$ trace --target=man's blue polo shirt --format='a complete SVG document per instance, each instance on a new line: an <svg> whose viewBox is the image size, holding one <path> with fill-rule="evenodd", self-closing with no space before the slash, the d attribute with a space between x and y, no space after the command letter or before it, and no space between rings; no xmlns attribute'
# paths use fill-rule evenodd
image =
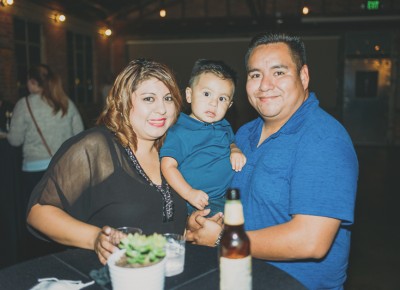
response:
<svg viewBox="0 0 400 290"><path fill-rule="evenodd" d="M179 170L185 179L193 188L202 190L208 194L210 199L215 199L223 197L231 182L234 173L230 161L230 146L234 139L234 135L229 122L224 119L215 123L203 123L183 113L181 113L176 124L168 130L166 139L160 151L160 158L167 156L173 158L177 161Z"/></svg>
<svg viewBox="0 0 400 290"><path fill-rule="evenodd" d="M247 162L242 171L235 174L231 187L240 188L244 210L246 230L255 230L288 222L293 214L313 215L333 218L341 220L341 225L338 233L328 254L321 260L310 260L286 262L270 262L293 276L310 289L342 289L346 276L350 244L350 232L349 227L353 222L358 170L357 158L351 140L343 126L319 107L319 103L314 94L310 93L309 97L280 130L269 137L261 145L257 147L260 138L263 120L259 118L246 124L240 128L236 135L236 144L243 152L247 158Z"/></svg>

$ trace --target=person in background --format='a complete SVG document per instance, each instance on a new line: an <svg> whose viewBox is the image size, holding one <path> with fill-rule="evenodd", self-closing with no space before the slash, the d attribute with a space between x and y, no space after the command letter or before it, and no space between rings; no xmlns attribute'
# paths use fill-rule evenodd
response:
<svg viewBox="0 0 400 290"><path fill-rule="evenodd" d="M151 60L137 59L130 62L117 77L106 101L106 105L97 122L98 126L83 132L65 142L55 155L46 173L34 190L29 203L27 220L30 230L39 237L51 239L64 245L94 250L103 264L112 252L116 250L116 245L112 243L112 237L116 232L115 228L125 226L140 227L144 234L159 233L184 233L187 217L185 201L171 188L162 175L160 167L159 150L163 143L167 130L176 120L182 106L182 99L174 76L167 66ZM205 210L203 216L209 213Z"/></svg>
<svg viewBox="0 0 400 290"><path fill-rule="evenodd" d="M7 135L7 139L11 145L16 146L22 145L23 155L22 171L23 171L25 191L25 198L27 203L30 194L34 187L42 177L52 158L52 154L56 152L63 142L70 138L83 130L83 125L81 117L73 102L68 97L63 90L60 77L51 70L49 66L42 64L29 68L27 79L27 86L30 94L26 97L18 101L14 109L9 131ZM50 151L47 150L45 145L35 124L36 122ZM28 103L32 112L30 115Z"/></svg>
<svg viewBox="0 0 400 290"><path fill-rule="evenodd" d="M240 171L246 162L246 158L233 142L234 134L228 121L223 118L232 103L236 82L236 74L225 62L202 59L195 62L186 92L186 101L191 104L191 115L181 113L177 122L168 132L166 140L160 152L162 172L171 186L188 202L188 210L189 214L198 209L211 208L210 216L223 211L225 202L225 194L235 171Z"/></svg>
<svg viewBox="0 0 400 290"><path fill-rule="evenodd" d="M42 177L50 162L54 153L58 150L62 143L83 130L83 125L81 117L73 102L69 99L63 89L60 77L55 73L47 65L42 64L29 68L27 78L27 87L30 94L17 102L13 111L10 127L7 137L10 144L14 146L18 146L22 145L22 176L23 180L22 195L18 209L21 213L19 214L20 234L19 241L20 245L21 259L30 258L32 253L27 244L30 237L26 230L26 207L31 193L34 187Z"/></svg>
<svg viewBox="0 0 400 290"><path fill-rule="evenodd" d="M12 114L13 109L13 105L11 103L4 99L2 95L0 95L0 133L5 133L9 131L10 121Z"/></svg>
<svg viewBox="0 0 400 290"><path fill-rule="evenodd" d="M247 165L235 175L231 186L241 191L246 230L250 239L252 256L264 260L285 271L297 279L309 289L343 289L348 263L351 236L350 227L353 223L358 174L358 161L351 139L341 124L319 107L319 103L315 94L309 91L309 74L304 43L298 37L281 34L271 34L267 33L255 37L251 42L246 55L247 82L246 87L249 101L260 117L244 125L238 130L235 141L237 145L247 157ZM199 229L187 234L197 243L214 245L221 230L221 226L200 216L196 219Z"/></svg>

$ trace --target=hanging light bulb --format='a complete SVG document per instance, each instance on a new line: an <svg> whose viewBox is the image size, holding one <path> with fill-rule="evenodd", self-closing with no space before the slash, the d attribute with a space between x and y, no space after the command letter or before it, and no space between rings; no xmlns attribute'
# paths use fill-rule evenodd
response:
<svg viewBox="0 0 400 290"><path fill-rule="evenodd" d="M161 18L162 16L162 18L166 17L167 12L166 11L166 10L162 8L162 10L161 8L159 13Z"/></svg>
<svg viewBox="0 0 400 290"><path fill-rule="evenodd" d="M304 6L302 10L303 15L306 15L310 13L308 12L310 12L308 7L306 6Z"/></svg>
<svg viewBox="0 0 400 290"><path fill-rule="evenodd" d="M110 29L106 29L104 32L105 35L107 36L111 36L112 32L112 30Z"/></svg>

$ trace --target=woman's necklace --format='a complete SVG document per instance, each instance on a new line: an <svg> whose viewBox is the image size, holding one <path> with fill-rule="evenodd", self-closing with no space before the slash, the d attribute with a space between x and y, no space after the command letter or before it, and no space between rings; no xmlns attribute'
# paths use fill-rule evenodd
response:
<svg viewBox="0 0 400 290"><path fill-rule="evenodd" d="M171 196L171 192L169 184L167 183L162 174L161 175L162 180L161 185L154 184L144 171L133 152L129 146L124 147L129 157L137 172L148 182L150 186L154 186L161 195L163 200L163 222L168 222L173 221L174 217L174 203Z"/></svg>

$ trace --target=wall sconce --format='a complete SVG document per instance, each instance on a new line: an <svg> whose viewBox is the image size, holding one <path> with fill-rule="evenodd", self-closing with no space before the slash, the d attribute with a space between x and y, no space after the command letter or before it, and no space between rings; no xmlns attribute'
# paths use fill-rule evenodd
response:
<svg viewBox="0 0 400 290"><path fill-rule="evenodd" d="M0 0L0 5L6 7L6 6L10 6L13 5L14 1L12 0Z"/></svg>
<svg viewBox="0 0 400 290"><path fill-rule="evenodd" d="M63 14L59 14L57 13L53 15L52 19L56 22L64 22L66 20L66 16Z"/></svg>
<svg viewBox="0 0 400 290"><path fill-rule="evenodd" d="M112 35L112 30L107 28L103 29L100 29L99 32L102 36L108 37Z"/></svg>

